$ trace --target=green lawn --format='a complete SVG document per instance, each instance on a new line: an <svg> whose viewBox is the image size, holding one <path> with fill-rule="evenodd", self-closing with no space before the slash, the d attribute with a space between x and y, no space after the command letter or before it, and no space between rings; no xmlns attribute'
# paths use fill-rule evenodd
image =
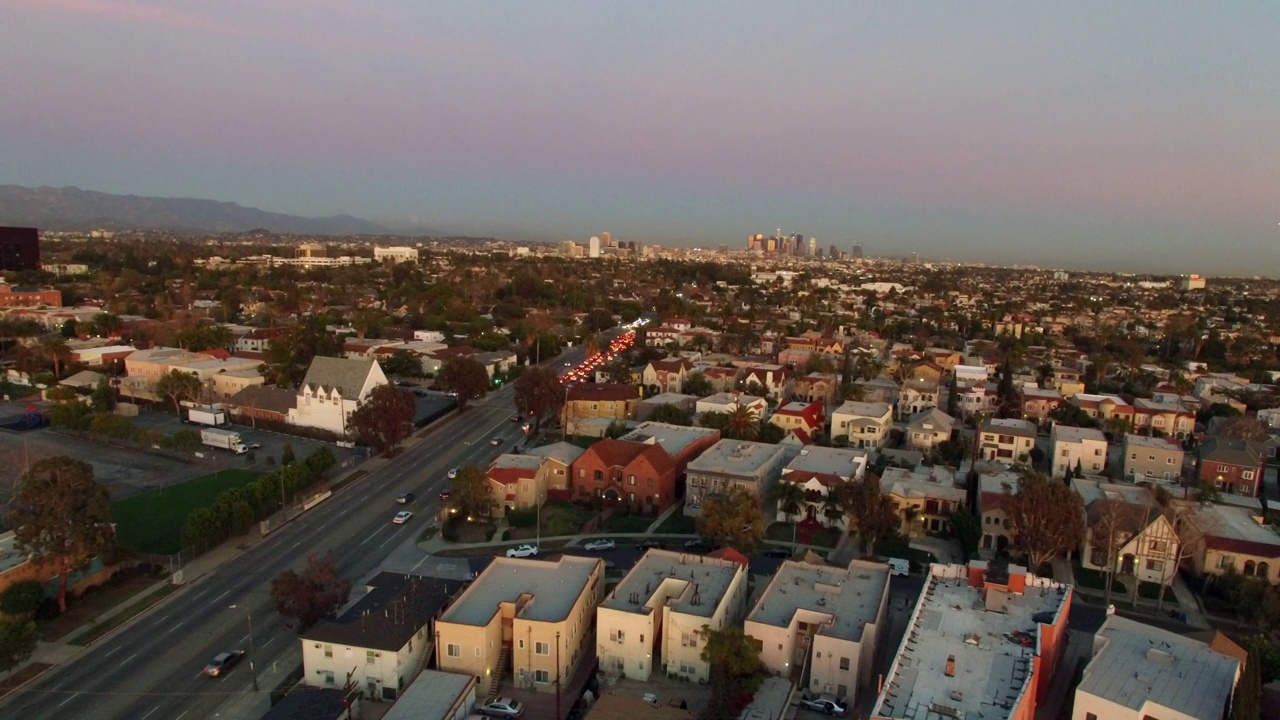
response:
<svg viewBox="0 0 1280 720"><path fill-rule="evenodd" d="M1101 571L1084 568L1076 563L1073 567L1073 574L1078 585L1087 589L1100 590L1105 590L1106 584L1106 574ZM1111 588L1113 593L1127 594L1127 586L1122 582L1113 578ZM1156 598L1153 593L1152 599Z"/></svg>
<svg viewBox="0 0 1280 720"><path fill-rule="evenodd" d="M696 519L692 517L684 516L682 507L676 510L669 516L664 521L656 530L656 534L676 534L689 535L696 534Z"/></svg>
<svg viewBox="0 0 1280 720"><path fill-rule="evenodd" d="M576 505L568 502L552 501L544 503L541 509L540 516L543 536L556 536L576 534L581 526L597 514L593 508Z"/></svg>
<svg viewBox="0 0 1280 720"><path fill-rule="evenodd" d="M227 489L244 486L257 477L257 473L248 470L228 469L179 484L137 495L114 503L112 507L112 519L117 525L117 538L128 548L142 552L162 554L171 554L180 551L180 532L187 514L194 509L211 505L219 493Z"/></svg>

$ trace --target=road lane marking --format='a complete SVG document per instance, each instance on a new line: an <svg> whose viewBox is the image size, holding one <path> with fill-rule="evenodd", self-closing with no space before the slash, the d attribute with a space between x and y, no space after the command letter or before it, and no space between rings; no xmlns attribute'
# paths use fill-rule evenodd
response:
<svg viewBox="0 0 1280 720"><path fill-rule="evenodd" d="M116 647L104 654L104 658L110 656L124 647L125 646L121 645Z"/></svg>
<svg viewBox="0 0 1280 720"><path fill-rule="evenodd" d="M292 549L296 547L304 542L304 539L300 539L291 545L289 549Z"/></svg>
<svg viewBox="0 0 1280 720"><path fill-rule="evenodd" d="M249 639L249 635L247 634L241 639L240 643L244 643Z"/></svg>
<svg viewBox="0 0 1280 720"><path fill-rule="evenodd" d="M380 549L393 540L397 539L400 530L397 530L385 540L379 544L378 549ZM408 527L407 525L403 525L402 528Z"/></svg>
<svg viewBox="0 0 1280 720"><path fill-rule="evenodd" d="M364 540L359 543L359 546L362 546L371 540L385 529L385 526L380 527L371 534Z"/></svg>
<svg viewBox="0 0 1280 720"><path fill-rule="evenodd" d="M135 657L137 656L137 652L133 654L124 660L119 664L122 667L129 662Z"/></svg>
<svg viewBox="0 0 1280 720"><path fill-rule="evenodd" d="M174 720L179 720L187 714L188 714L189 710L185 710Z"/></svg>
<svg viewBox="0 0 1280 720"><path fill-rule="evenodd" d="M214 587L210 585L192 597L192 600L198 599L205 594Z"/></svg>
<svg viewBox="0 0 1280 720"><path fill-rule="evenodd" d="M230 594L231 590L227 590L212 601L212 602L216 603L223 598Z"/></svg>
<svg viewBox="0 0 1280 720"><path fill-rule="evenodd" d="M172 627L170 628L169 632L171 633L181 627L187 621L183 620L178 623Z"/></svg>
<svg viewBox="0 0 1280 720"><path fill-rule="evenodd" d="M160 707L156 706L149 712L141 718L141 720L145 720L157 711Z"/></svg>
<svg viewBox="0 0 1280 720"><path fill-rule="evenodd" d="M58 707L64 706L70 702L80 694L82 694L78 692L76 692L65 699L63 702L59 703Z"/></svg>

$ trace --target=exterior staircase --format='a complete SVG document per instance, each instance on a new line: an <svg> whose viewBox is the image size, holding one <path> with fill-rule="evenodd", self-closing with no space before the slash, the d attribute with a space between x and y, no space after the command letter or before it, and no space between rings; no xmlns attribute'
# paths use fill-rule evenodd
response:
<svg viewBox="0 0 1280 720"><path fill-rule="evenodd" d="M510 646L504 644L500 652L498 659L491 677L486 697L491 700L497 698L501 686L502 680L505 674L511 651Z"/></svg>

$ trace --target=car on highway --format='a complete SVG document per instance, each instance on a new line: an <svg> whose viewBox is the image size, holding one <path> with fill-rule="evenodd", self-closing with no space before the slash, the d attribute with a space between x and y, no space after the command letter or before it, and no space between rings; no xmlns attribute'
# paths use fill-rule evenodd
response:
<svg viewBox="0 0 1280 720"><path fill-rule="evenodd" d="M451 492L446 490L447 491L441 491L438 495L438 499L441 501L448 501L451 496Z"/></svg>
<svg viewBox="0 0 1280 720"><path fill-rule="evenodd" d="M406 492L399 495L396 499L396 504L408 504L414 501L416 497L414 493L410 492Z"/></svg>
<svg viewBox="0 0 1280 720"><path fill-rule="evenodd" d="M610 539L598 539L584 544L584 549L588 551L593 552L612 550L616 548L616 542Z"/></svg>
<svg viewBox="0 0 1280 720"><path fill-rule="evenodd" d="M525 544L510 548L506 551L506 556L510 558L524 558L537 556L539 551L536 545Z"/></svg>
<svg viewBox="0 0 1280 720"><path fill-rule="evenodd" d="M506 697L500 697L500 698L478 707L477 712L482 715L489 717L514 718L518 718L522 716L524 708L523 704L519 701Z"/></svg>
<svg viewBox="0 0 1280 720"><path fill-rule="evenodd" d="M517 423L521 421L522 420L521 415L517 414L512 416L511 415L510 422Z"/></svg>
<svg viewBox="0 0 1280 720"><path fill-rule="evenodd" d="M774 558L790 558L792 554L791 549L780 547L770 547L762 551L761 555L765 557Z"/></svg>
<svg viewBox="0 0 1280 720"><path fill-rule="evenodd" d="M497 437L493 437L490 441L490 445L497 446L501 444L503 438Z"/></svg>
<svg viewBox="0 0 1280 720"><path fill-rule="evenodd" d="M666 544L662 541L654 539L650 539L637 543L636 547L642 549L666 549Z"/></svg>
<svg viewBox="0 0 1280 720"><path fill-rule="evenodd" d="M523 432L527 433L531 430L531 426L529 423L525 423L521 426Z"/></svg>
<svg viewBox="0 0 1280 720"><path fill-rule="evenodd" d="M447 476L449 479L453 479L457 476L459 468L453 467L448 470Z"/></svg>
<svg viewBox="0 0 1280 720"><path fill-rule="evenodd" d="M204 667L203 673L211 677L220 677L230 671L245 655L244 651L237 650L232 652L224 652L217 655Z"/></svg>
<svg viewBox="0 0 1280 720"><path fill-rule="evenodd" d="M392 521L395 524L404 524L410 520L413 516L412 511L401 511L396 514Z"/></svg>
<svg viewBox="0 0 1280 720"><path fill-rule="evenodd" d="M807 698L800 701L801 707L819 712L832 716L844 716L848 711L847 705L831 696L824 695L816 698Z"/></svg>

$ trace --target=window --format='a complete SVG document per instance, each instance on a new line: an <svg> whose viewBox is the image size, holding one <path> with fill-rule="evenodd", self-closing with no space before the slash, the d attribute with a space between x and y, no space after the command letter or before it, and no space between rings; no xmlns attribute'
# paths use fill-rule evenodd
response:
<svg viewBox="0 0 1280 720"><path fill-rule="evenodd" d="M332 671L317 671L324 676L324 680L325 684L329 685L333 685L335 681L334 674Z"/></svg>
<svg viewBox="0 0 1280 720"><path fill-rule="evenodd" d="M1224 465L1218 465L1217 468L1217 472L1220 473L1225 473L1229 471L1229 470L1228 466Z"/></svg>
<svg viewBox="0 0 1280 720"><path fill-rule="evenodd" d="M839 666L841 670L850 670L850 659L846 657L841 657L840 660Z"/></svg>
<svg viewBox="0 0 1280 720"><path fill-rule="evenodd" d="M1068 457L1069 453L1068 449L1064 448L1063 448L1060 453L1061 457Z"/></svg>
<svg viewBox="0 0 1280 720"><path fill-rule="evenodd" d="M447 645L447 656L451 658L461 658L461 645L451 643Z"/></svg>
<svg viewBox="0 0 1280 720"><path fill-rule="evenodd" d="M682 647L696 647L696 636L689 633L681 633L681 643Z"/></svg>
<svg viewBox="0 0 1280 720"><path fill-rule="evenodd" d="M1242 471L1241 475L1242 479L1246 480L1250 480L1254 479L1254 471L1250 470L1245 470L1247 471Z"/></svg>
<svg viewBox="0 0 1280 720"><path fill-rule="evenodd" d="M1148 559L1146 562L1146 570L1157 572L1162 572L1164 568L1164 561L1160 560Z"/></svg>
<svg viewBox="0 0 1280 720"><path fill-rule="evenodd" d="M1219 567L1224 569L1234 567L1234 557L1229 555L1222 555L1219 561Z"/></svg>
<svg viewBox="0 0 1280 720"><path fill-rule="evenodd" d="M600 470L594 470L594 479L597 481L603 481L603 472Z"/></svg>
<svg viewBox="0 0 1280 720"><path fill-rule="evenodd" d="M1170 465L1174 464L1174 460L1172 457L1168 457L1167 459L1166 457L1166 464Z"/></svg>
<svg viewBox="0 0 1280 720"><path fill-rule="evenodd" d="M1094 713L1088 712L1090 713L1086 713L1086 720L1098 720L1098 716Z"/></svg>
<svg viewBox="0 0 1280 720"><path fill-rule="evenodd" d="M375 652L372 650L366 650L366 664L375 664Z"/></svg>
<svg viewBox="0 0 1280 720"><path fill-rule="evenodd" d="M539 641L535 643L535 654L543 656L549 655L549 643Z"/></svg>
<svg viewBox="0 0 1280 720"><path fill-rule="evenodd" d="M545 670L534 670L534 681L538 683L549 683L550 681L549 671Z"/></svg>
<svg viewBox="0 0 1280 720"><path fill-rule="evenodd" d="M481 647L479 646L475 646L474 651L475 658L476 657L481 657Z"/></svg>
<svg viewBox="0 0 1280 720"><path fill-rule="evenodd" d="M584 479L585 475L585 469L580 467L579 472L579 477Z"/></svg>
<svg viewBox="0 0 1280 720"><path fill-rule="evenodd" d="M1154 455L1149 455L1149 461L1153 461L1156 459Z"/></svg>
<svg viewBox="0 0 1280 720"><path fill-rule="evenodd" d="M518 649L525 649L525 642L522 638L517 641L518 645Z"/></svg>
<svg viewBox="0 0 1280 720"><path fill-rule="evenodd" d="M636 479L635 475L630 475L628 479L628 484L633 486L636 485Z"/></svg>
<svg viewBox="0 0 1280 720"><path fill-rule="evenodd" d="M324 644L324 656L327 658L333 658L333 650L332 645L328 644Z"/></svg>
<svg viewBox="0 0 1280 720"><path fill-rule="evenodd" d="M684 674L694 674L697 672L695 666L687 664L682 661L680 665L680 672Z"/></svg>
<svg viewBox="0 0 1280 720"><path fill-rule="evenodd" d="M1103 451L1099 448L1095 448L1094 453L1095 456L1101 456Z"/></svg>
<svg viewBox="0 0 1280 720"><path fill-rule="evenodd" d="M1149 548L1151 552L1162 553L1167 552L1168 546L1168 541L1163 541L1151 540Z"/></svg>

